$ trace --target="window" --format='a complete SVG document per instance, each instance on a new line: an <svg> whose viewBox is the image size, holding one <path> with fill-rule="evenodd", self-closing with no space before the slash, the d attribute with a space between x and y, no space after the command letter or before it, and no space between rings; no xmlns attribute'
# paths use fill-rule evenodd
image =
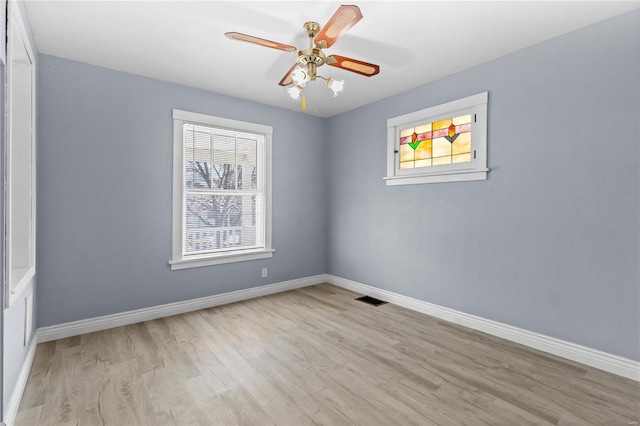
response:
<svg viewBox="0 0 640 426"><path fill-rule="evenodd" d="M487 176L486 134L487 130L487 110L488 92L479 94L389 119L387 123L387 175L385 179L388 186L393 185L480 180L485 180Z"/></svg>
<svg viewBox="0 0 640 426"><path fill-rule="evenodd" d="M173 251L170 263L172 270L272 257L271 240L271 149L272 127L215 117L173 109L174 129Z"/></svg>
<svg viewBox="0 0 640 426"><path fill-rule="evenodd" d="M5 259L6 305L11 306L26 287L35 274L35 202L35 157L35 71L32 51L19 9L14 2L9 2L9 13L7 63L7 81L8 95L6 99L6 107L7 139L5 155L5 181L6 185L4 215L6 235L5 240Z"/></svg>

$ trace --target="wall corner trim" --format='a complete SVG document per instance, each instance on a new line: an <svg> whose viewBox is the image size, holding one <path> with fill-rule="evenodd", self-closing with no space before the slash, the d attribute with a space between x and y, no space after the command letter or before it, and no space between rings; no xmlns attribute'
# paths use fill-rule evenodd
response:
<svg viewBox="0 0 640 426"><path fill-rule="evenodd" d="M36 350L37 344L37 339L34 335L31 340L28 351L22 366L16 383L13 392L9 401L3 421L6 426L14 426L15 420L23 393L25 388Z"/></svg>
<svg viewBox="0 0 640 426"><path fill-rule="evenodd" d="M334 285L359 293L365 294L419 312L457 324L520 344L627 378L640 382L640 362L562 340L483 318L409 297L343 278L328 274L326 281Z"/></svg>
<svg viewBox="0 0 640 426"><path fill-rule="evenodd" d="M271 284L189 300L156 306L130 311L50 326L37 329L36 334L38 343L50 341L136 323L198 310L258 297L273 294L326 282L327 277L324 273L319 275Z"/></svg>

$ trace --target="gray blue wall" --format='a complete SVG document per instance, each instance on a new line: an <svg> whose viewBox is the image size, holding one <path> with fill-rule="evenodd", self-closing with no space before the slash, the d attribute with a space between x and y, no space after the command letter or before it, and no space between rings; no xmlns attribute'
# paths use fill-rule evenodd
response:
<svg viewBox="0 0 640 426"><path fill-rule="evenodd" d="M39 327L190 299L320 274L326 272L325 167L324 121L320 118L49 56L40 55L40 147L38 217ZM273 247L276 251L272 259L174 271L170 271L168 263L171 253L173 108L273 126ZM268 267L269 278L261 278L262 267Z"/></svg>
<svg viewBox="0 0 640 426"><path fill-rule="evenodd" d="M36 286L39 270L36 275L17 298L10 308L3 310L1 325L2 325L2 367L0 376L2 380L2 414L0 418L4 418L8 404L14 392L20 371L27 356L29 346L31 342L24 342L25 324L25 298L34 291L34 303L37 302ZM25 20L25 28L34 54L37 50L24 4L22 1L16 3L20 9ZM32 322L33 326L31 339L35 338L35 329L37 321L37 310L34 309ZM6 1L1 1L0 7L3 11L0 16L0 20L4 23L4 10ZM0 102L4 111L5 94L3 88ZM36 53L34 63L38 68L38 58ZM3 48L2 60L6 59L6 53ZM4 33L0 35L0 40L5 40ZM37 188L35 197L39 197L39 188ZM1 79L4 83L4 71ZM0 235L4 235L4 230ZM4 288L2 292L4 298Z"/></svg>
<svg viewBox="0 0 640 426"><path fill-rule="evenodd" d="M416 89L329 119L325 130L328 147L328 273L415 298L640 361L639 185L639 19L637 10L492 61ZM488 181L386 187L382 179L386 170L386 119L484 91L489 91L488 143L490 175Z"/></svg>

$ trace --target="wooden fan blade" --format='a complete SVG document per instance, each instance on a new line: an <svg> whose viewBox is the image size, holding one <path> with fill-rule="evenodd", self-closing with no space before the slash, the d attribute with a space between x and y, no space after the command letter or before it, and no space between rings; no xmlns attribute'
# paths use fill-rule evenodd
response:
<svg viewBox="0 0 640 426"><path fill-rule="evenodd" d="M294 63L292 67L289 70L284 76L278 84L281 86L287 86L293 83L293 79L292 79L291 75L293 71L297 65L297 63Z"/></svg>
<svg viewBox="0 0 640 426"><path fill-rule="evenodd" d="M330 47L345 33L363 17L358 6L352 5L341 5L338 9L318 34L315 39L316 46L321 49Z"/></svg>
<svg viewBox="0 0 640 426"><path fill-rule="evenodd" d="M297 48L294 46L284 44L260 38L240 33L234 32L228 32L224 35L233 40L248 42L271 48L284 51L291 52L296 52Z"/></svg>
<svg viewBox="0 0 640 426"><path fill-rule="evenodd" d="M379 73L379 66L377 65L350 58L337 55L331 55L326 58L326 64L332 66L347 70L353 72L370 77L375 75Z"/></svg>

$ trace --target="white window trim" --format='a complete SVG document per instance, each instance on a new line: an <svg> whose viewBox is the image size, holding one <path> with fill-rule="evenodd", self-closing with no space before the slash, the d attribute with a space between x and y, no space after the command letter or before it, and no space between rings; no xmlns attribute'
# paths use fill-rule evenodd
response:
<svg viewBox="0 0 640 426"><path fill-rule="evenodd" d="M217 117L175 109L173 109L174 130L173 169L173 201L172 224L172 258L169 262L171 270L175 270L268 258L273 257L271 224L272 218L272 140L273 128L270 126ZM265 173L264 180L265 202L265 248L240 250L229 252L210 253L199 255L183 256L183 234L184 176L184 162L183 127L184 123L209 125L234 130L263 134L265 143Z"/></svg>
<svg viewBox="0 0 640 426"><path fill-rule="evenodd" d="M430 183L482 180L486 180L488 171L487 164L487 114L488 92L478 94L399 116L387 120L387 174L384 178L387 186ZM398 161L400 140L399 135L402 129L448 117L453 114L462 115L462 113L470 114L476 118L472 123L472 148L476 157L469 163L462 163L451 165L433 166L429 168L408 169L400 170Z"/></svg>
<svg viewBox="0 0 640 426"><path fill-rule="evenodd" d="M8 1L8 37L12 37L14 27L18 31L27 54L31 60L31 162L31 207L29 212L24 212L30 215L31 238L29 242L30 246L30 265L16 285L12 286L10 279L11 258L12 254L11 245L12 234L11 229L12 218L11 205L11 198L12 184L11 179L12 161L11 144L12 132L11 115L13 111L12 105L11 80L13 73L12 67L14 54L11 42L7 43L7 63L5 87L7 88L7 94L5 106L5 170L4 215L5 237L4 241L5 257L4 265L5 303L6 308L11 306L25 289L36 273L36 142L36 115L37 111L36 102L36 65L35 56L25 26L23 17L19 7L15 1Z"/></svg>

